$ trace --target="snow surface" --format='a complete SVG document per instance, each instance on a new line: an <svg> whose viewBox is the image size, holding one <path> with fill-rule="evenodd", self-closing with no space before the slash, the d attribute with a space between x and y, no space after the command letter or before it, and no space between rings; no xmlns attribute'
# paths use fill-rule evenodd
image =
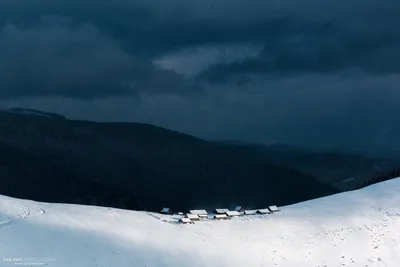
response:
<svg viewBox="0 0 400 267"><path fill-rule="evenodd" d="M207 220L187 225L170 223L172 216L91 206L40 203L0 196L0 266L15 266L15 264L37 264L42 263L47 266L74 267L112 266L121 267L178 267L189 266L202 267L225 266L236 267L275 266L292 267L303 266L328 267L351 266L377 266L396 267L400 266L400 178L359 190L335 195L281 208L281 212L272 214L247 216L226 220Z"/></svg>

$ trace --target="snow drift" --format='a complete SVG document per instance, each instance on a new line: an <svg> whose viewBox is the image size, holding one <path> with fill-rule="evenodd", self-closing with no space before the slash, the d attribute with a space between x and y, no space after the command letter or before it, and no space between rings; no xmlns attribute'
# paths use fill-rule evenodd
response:
<svg viewBox="0 0 400 267"><path fill-rule="evenodd" d="M90 206L40 203L0 196L0 266L14 266L18 264L40 264L64 267L75 266L87 267L100 266L181 267L228 266L233 267L274 266L291 267L304 266L327 267L350 266L390 266L397 267L400 259L400 178L355 191L335 195L284 207L280 213L235 218L228 221L204 221L191 225L176 225L168 222L170 217L156 214Z"/></svg>

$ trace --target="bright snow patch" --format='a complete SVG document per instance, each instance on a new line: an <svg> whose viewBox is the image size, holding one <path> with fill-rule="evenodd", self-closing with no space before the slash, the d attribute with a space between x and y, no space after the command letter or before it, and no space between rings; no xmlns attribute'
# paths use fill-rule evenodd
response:
<svg viewBox="0 0 400 267"><path fill-rule="evenodd" d="M231 267L278 266L283 267L314 266L327 267L350 266L381 266L398 267L400 259L400 179L396 179L360 190L336 195L281 208L281 212L271 214L246 216L225 220L207 220L186 225L169 223L171 216L98 207L41 203L0 196L0 266L15 266L16 263L31 264L45 263L49 266L68 267L118 266L163 267L200 267L227 266Z"/></svg>

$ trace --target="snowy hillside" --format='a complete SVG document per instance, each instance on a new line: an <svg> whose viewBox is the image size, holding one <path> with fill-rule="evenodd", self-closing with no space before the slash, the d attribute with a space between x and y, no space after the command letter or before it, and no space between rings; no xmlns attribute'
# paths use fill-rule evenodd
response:
<svg viewBox="0 0 400 267"><path fill-rule="evenodd" d="M0 196L0 266L13 266L17 263L43 263L49 266L73 267L114 266L119 267L130 266L150 267L217 266L243 267L268 266L294 267L301 266L329 267L348 266L378 266L397 267L400 259L400 178L356 191L340 194L281 208L283 212L267 215L237 218L227 221L204 221L191 225L175 225L155 218L153 214L97 207L39 203Z"/></svg>

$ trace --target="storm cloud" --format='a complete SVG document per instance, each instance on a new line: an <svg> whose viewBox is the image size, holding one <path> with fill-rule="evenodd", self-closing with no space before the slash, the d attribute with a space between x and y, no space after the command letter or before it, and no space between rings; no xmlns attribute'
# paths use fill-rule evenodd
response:
<svg viewBox="0 0 400 267"><path fill-rule="evenodd" d="M0 31L0 74L1 96L5 97L28 96L67 96L87 98L97 98L111 95L132 94L151 88L156 92L168 90L171 86L178 90L182 88L183 80L172 72L155 68L149 60L139 59L123 50L117 40L105 36L91 23L72 25L69 19L65 19L58 17L44 17L34 26L26 29L20 28L10 23L6 24Z"/></svg>
<svg viewBox="0 0 400 267"><path fill-rule="evenodd" d="M71 117L101 120L144 121L208 138L229 139L243 139L260 142L323 143L328 138L333 145L362 144L393 139L398 128L393 122L394 115L400 111L398 89L400 66L400 32L395 27L400 24L400 1L354 0L343 1L323 0L255 0L251 1L231 0L196 1L124 0L111 1L8 0L0 2L0 103L3 107L22 106L59 112Z"/></svg>

